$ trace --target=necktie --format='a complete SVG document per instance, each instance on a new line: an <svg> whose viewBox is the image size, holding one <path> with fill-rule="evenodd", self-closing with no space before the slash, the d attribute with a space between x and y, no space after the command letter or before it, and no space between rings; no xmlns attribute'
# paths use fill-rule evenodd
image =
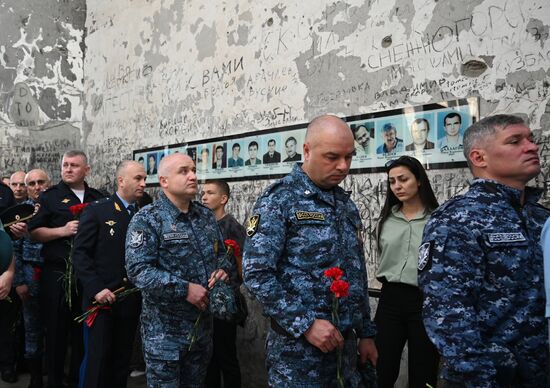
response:
<svg viewBox="0 0 550 388"><path fill-rule="evenodd" d="M132 217L134 216L136 212L136 208L135 204L132 204L128 205L127 209L129 213L130 217Z"/></svg>

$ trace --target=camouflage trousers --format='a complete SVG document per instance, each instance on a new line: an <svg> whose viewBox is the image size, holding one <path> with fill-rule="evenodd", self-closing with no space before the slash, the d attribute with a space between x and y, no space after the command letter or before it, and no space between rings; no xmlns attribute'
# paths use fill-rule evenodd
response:
<svg viewBox="0 0 550 388"><path fill-rule="evenodd" d="M298 339L276 332L272 328L268 334L266 345L266 365L268 370L270 387L285 388L328 388L337 387L336 375L337 371L337 355L335 351L326 354L309 343L303 336ZM342 358L342 371L344 375L344 384L346 388L362 387L361 379L357 370L357 339L351 332L346 338Z"/></svg>
<svg viewBox="0 0 550 388"><path fill-rule="evenodd" d="M41 357L43 353L43 349L44 331L41 317L39 287L39 280L34 277L34 269L32 265L28 263L24 263L23 266L24 283L29 287L29 298L23 304L23 314L25 334L25 350L24 355L25 359L33 359Z"/></svg>
<svg viewBox="0 0 550 388"><path fill-rule="evenodd" d="M146 366L147 388L196 388L203 387L206 375L208 365L212 355L212 332L210 329L208 333L204 333L197 340L190 351L189 351L186 345L179 353L179 359L163 359L162 355L152 353L145 351L144 356Z"/></svg>

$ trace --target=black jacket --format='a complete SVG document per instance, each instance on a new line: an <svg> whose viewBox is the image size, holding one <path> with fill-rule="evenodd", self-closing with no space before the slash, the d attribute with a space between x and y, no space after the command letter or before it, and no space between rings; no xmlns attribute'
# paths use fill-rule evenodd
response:
<svg viewBox="0 0 550 388"><path fill-rule="evenodd" d="M112 291L127 283L125 265L125 244L127 228L131 218L125 206L117 195L113 193L111 197L103 199L88 206L82 214L75 242L73 261L76 275L83 287L84 305L93 299L96 294L106 288Z"/></svg>

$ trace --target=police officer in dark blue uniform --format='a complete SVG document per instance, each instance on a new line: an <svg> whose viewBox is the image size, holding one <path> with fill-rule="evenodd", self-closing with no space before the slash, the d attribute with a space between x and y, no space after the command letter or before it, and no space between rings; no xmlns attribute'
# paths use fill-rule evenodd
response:
<svg viewBox="0 0 550 388"><path fill-rule="evenodd" d="M126 280L125 259L125 242L127 228L131 218L136 211L137 201L143 197L146 175L143 165L137 162L127 160L120 163L116 170L117 190L111 197L100 200L88 206L83 213L75 240L74 259L75 274L82 284L83 312L96 303L105 303L112 306L108 309L101 309L91 326L84 325L85 356L81 367L79 387L90 388L115 387L126 387L133 341L138 321L140 309L140 294L131 294L118 302L114 291L123 287L128 290L134 287Z"/></svg>
<svg viewBox="0 0 550 388"><path fill-rule="evenodd" d="M467 129L464 136L464 154L475 178L467 193L452 199L435 211L425 228L419 255L419 283L424 295L423 317L427 334L442 355L442 377L449 387L548 387L548 345L543 268L543 258L540 242L541 231L550 211L537 203L542 191L525 185L539 173L541 168L538 150L530 130L520 117L506 115L496 115L484 118Z"/></svg>
<svg viewBox="0 0 550 388"><path fill-rule="evenodd" d="M271 329L268 334L266 349L270 387L331 387L336 385L338 368L337 348L342 349L340 383L347 387L358 387L362 384L356 367L358 353L363 364L369 360L376 365L377 352L374 342L375 328L370 316L367 277L361 235L362 225L357 208L346 191L338 186L348 174L355 148L352 132L345 122L334 116L321 116L309 124L304 145L304 163L295 165L291 173L268 188L256 203L253 215L248 221L243 270L245 285L263 306L265 314L271 318ZM333 296L330 291L331 282L323 273L331 267L338 267L345 273L343 278L349 285L349 295L338 300L338 320L333 314Z"/></svg>
<svg viewBox="0 0 550 388"><path fill-rule="evenodd" d="M212 315L209 309L211 295L209 291L217 281L225 281L234 268L224 259L223 238L213 214L208 208L193 200L198 190L195 164L189 156L176 153L164 157L159 166L159 182L163 190L157 201L138 212L129 224L126 245L126 266L129 277L142 292L143 302L141 320L148 388L203 387L207 367L212 353Z"/></svg>
<svg viewBox="0 0 550 388"><path fill-rule="evenodd" d="M46 333L46 356L49 387L61 387L63 383L65 354L67 347L67 336L70 332L71 342L71 359L69 375L70 385L76 386L78 378L78 369L82 359L83 350L82 341L82 326L73 321L74 317L81 314L80 302L74 286L71 290L65 290L61 279L66 270L66 263L70 254L72 240L78 229L79 222L69 210L71 206L95 201L103 197L102 193L88 186L84 179L90 171L86 153L76 150L67 152L63 155L61 169L62 181L40 195L38 212L29 223L32 238L44 244L41 253L44 260L44 265L41 278L41 302ZM66 300L70 292L72 307Z"/></svg>

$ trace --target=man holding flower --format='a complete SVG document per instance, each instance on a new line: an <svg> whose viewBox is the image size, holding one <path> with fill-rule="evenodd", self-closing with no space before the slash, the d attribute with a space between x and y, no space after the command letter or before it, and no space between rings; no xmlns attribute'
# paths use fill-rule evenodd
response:
<svg viewBox="0 0 550 388"><path fill-rule="evenodd" d="M267 363L270 386L310 386L327 387L335 385L357 388L361 385L357 364L357 352L361 363L376 363L377 353L374 343L375 328L370 318L367 278L361 235L362 225L358 211L349 194L338 186L348 174L354 151L354 137L348 125L336 116L322 116L313 120L308 127L304 144L304 163L295 165L291 173L268 188L258 200L248 223L243 267L245 285L263 306L265 314L272 318L267 340Z"/></svg>
<svg viewBox="0 0 550 388"><path fill-rule="evenodd" d="M212 351L212 314L209 310L210 298L209 290L213 288L217 281L227 281L231 267L225 259L222 235L213 214L208 208L193 200L198 189L195 163L189 156L177 153L163 157L158 169L159 181L162 190L157 201L136 215L129 224L126 243L126 266L129 278L142 292L143 304L141 318L148 387L160 387L202 386Z"/></svg>
<svg viewBox="0 0 550 388"><path fill-rule="evenodd" d="M125 267L125 244L127 229L131 218L137 210L137 201L144 195L146 173L142 164L135 161L125 160L118 164L116 172L117 191L110 197L89 205L81 217L78 232L75 239L74 260L75 272L82 285L83 312L100 305L98 312L92 323L84 325L85 335L85 355L80 372L80 387L86 388L117 387L125 387L129 371L129 365L134 337L138 321L141 304L139 294L128 295L124 300L118 299L122 292L127 292L134 287L128 283Z"/></svg>
<svg viewBox="0 0 550 388"><path fill-rule="evenodd" d="M43 321L46 332L45 338L48 381L48 387L60 387L63 383L65 354L67 347L67 337L70 332L71 344L70 384L76 385L78 378L78 370L82 357L82 327L72 319L81 312L76 293L76 284L71 283L71 289L64 288L67 284L59 277L64 277L71 251L72 241L78 229L79 223L69 209L75 205L91 202L103 197L102 193L88 186L85 180L90 171L86 154L82 150L67 151L63 156L61 166L62 181L42 193L39 199L39 210L29 223L28 227L33 239L43 243L41 253L44 263L40 281L41 291L41 303L43 310ZM66 295L73 295L72 306L69 306Z"/></svg>

